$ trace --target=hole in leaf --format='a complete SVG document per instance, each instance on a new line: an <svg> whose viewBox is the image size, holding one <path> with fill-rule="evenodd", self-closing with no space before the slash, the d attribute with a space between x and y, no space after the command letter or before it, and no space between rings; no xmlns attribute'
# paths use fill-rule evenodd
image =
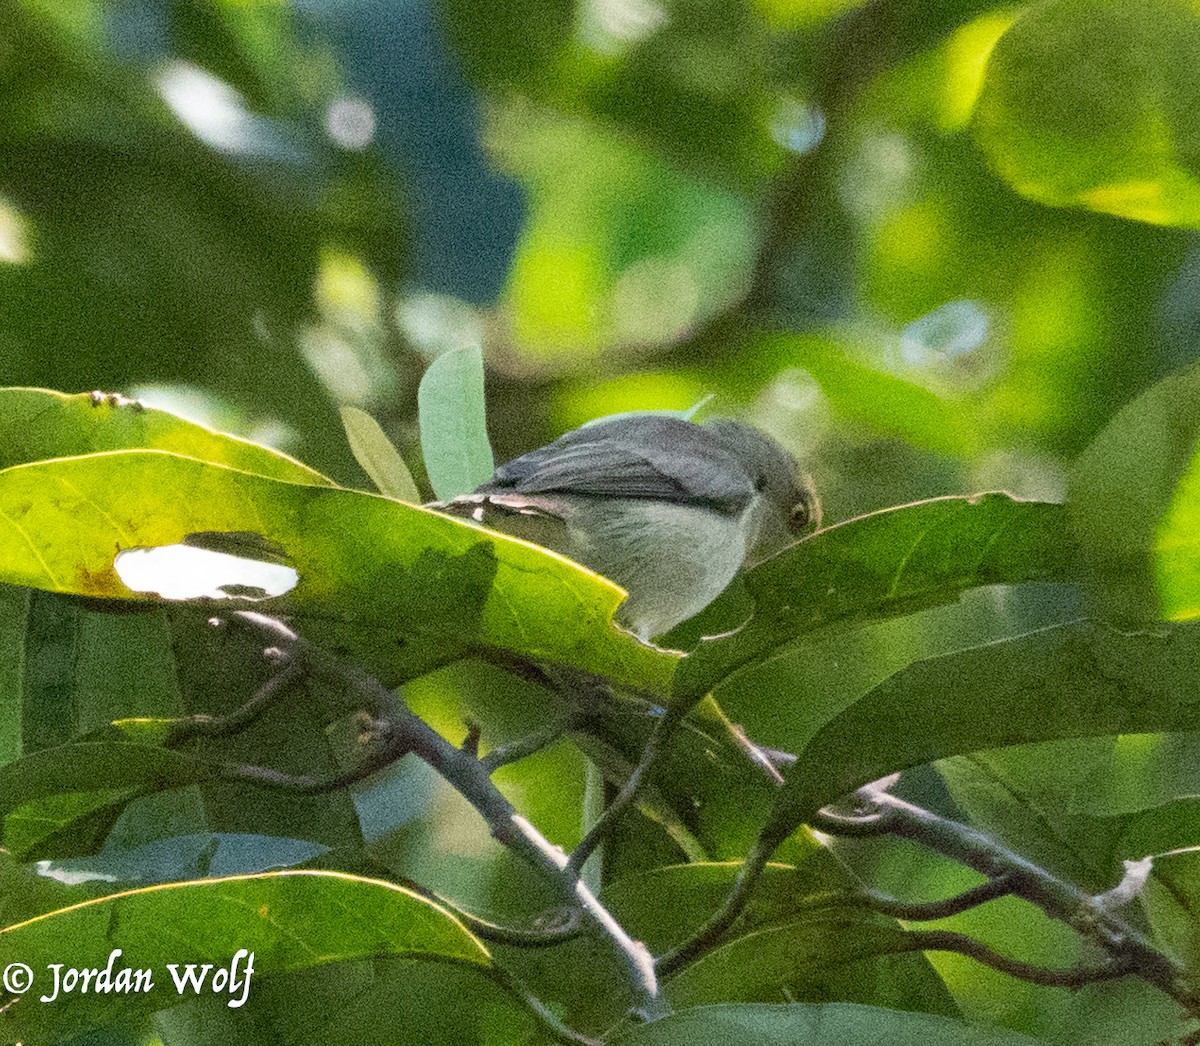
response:
<svg viewBox="0 0 1200 1046"><path fill-rule="evenodd" d="M189 535L184 544L126 550L119 553L114 562L114 568L124 584L133 591L153 593L166 599L179 600L199 598L233 598L256 601L282 595L298 584L298 571L284 563L263 561L280 557L268 549L260 537L260 548L243 548L264 558L248 558L195 544L213 545L219 542L208 541L191 543L199 535ZM227 535L235 540L232 547L244 546L247 535ZM215 538L223 535L206 535Z"/></svg>

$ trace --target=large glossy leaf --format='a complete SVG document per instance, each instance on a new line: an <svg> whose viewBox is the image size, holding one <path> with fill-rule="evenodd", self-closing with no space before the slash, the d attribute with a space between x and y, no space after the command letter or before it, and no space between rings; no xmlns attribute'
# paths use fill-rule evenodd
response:
<svg viewBox="0 0 1200 1046"><path fill-rule="evenodd" d="M1194 453L1163 516L1155 536L1155 578L1160 608L1164 617L1176 620L1189 620L1200 618L1200 453Z"/></svg>
<svg viewBox="0 0 1200 1046"><path fill-rule="evenodd" d="M858 1046L863 1043L887 1042L891 1046L1033 1046L1037 1040L990 1025L970 1025L944 1017L845 1003L817 1005L783 1005L753 1004L704 1006L693 1008L629 1032L615 1041L632 1046L709 1046L716 1041L726 1046L792 1046L801 1042L809 1046Z"/></svg>
<svg viewBox="0 0 1200 1046"><path fill-rule="evenodd" d="M154 746L113 742L81 742L34 752L0 768L0 814L4 815L6 830L14 812L23 811L22 816L48 818L56 811L64 818L73 811L86 811L88 797L92 797L96 808L107 801L125 801L113 791L176 787L216 777L214 768L192 756ZM52 808L43 803L53 797L57 805Z"/></svg>
<svg viewBox="0 0 1200 1046"><path fill-rule="evenodd" d="M721 906L742 863L738 862L693 862L662 867L622 877L606 887L601 899L619 920L657 955L689 938ZM771 863L765 867L739 929L755 929L793 916L806 896L843 887L849 881L828 850L805 833L793 864Z"/></svg>
<svg viewBox="0 0 1200 1046"><path fill-rule="evenodd" d="M854 1000L958 1016L958 1011L948 991L923 956L911 953L896 922L833 906L832 892L853 890L858 883L826 848L807 838L795 848L794 865L772 864L766 866L748 907L725 944L663 985L673 1005L678 1007L733 1000L748 1002ZM694 863L661 868L624 878L605 891L602 899L623 925L657 954L688 939L723 902L741 865ZM827 906L811 903L821 897Z"/></svg>
<svg viewBox="0 0 1200 1046"><path fill-rule="evenodd" d="M957 1017L957 1011L944 985L920 957L906 967L898 965L902 955L919 951L898 923L864 913L809 913L790 922L749 932L721 946L674 978L665 990L676 1008L720 1002L849 1001L923 1009Z"/></svg>
<svg viewBox="0 0 1200 1046"><path fill-rule="evenodd" d="M258 605L346 628L344 641L374 651L372 665L388 679L407 678L483 644L538 659L560 661L653 691L664 692L676 658L644 645L610 623L623 594L615 585L556 555L424 509L359 492L285 483L161 451L128 451L33 463L0 471L0 512L9 536L0 553L0 577L11 583L105 598L147 599L127 589L113 567L119 550L176 544L195 532L253 532L279 548L299 573L299 584L285 599Z"/></svg>
<svg viewBox="0 0 1200 1046"><path fill-rule="evenodd" d="M526 1006L478 965L466 966L404 958L383 958L299 971L263 981L254 1002L253 1021L241 1020L218 999L202 1000L155 1015L154 1026L167 1046L257 1046L270 1041L297 1046L326 1046L333 1042L353 1043L357 1046L393 1046L397 1044L436 1043L440 1046L478 1046L483 1043L549 1046L556 1041L548 1035L539 1035L535 1018Z"/></svg>
<svg viewBox="0 0 1200 1046"><path fill-rule="evenodd" d="M1140 861L1151 857L1150 879L1140 896L1160 944L1193 967L1200 956L1200 935L1195 913L1200 894L1200 797L1193 795L1180 798L1126 817L1115 817L1097 822L1115 836L1113 860Z"/></svg>
<svg viewBox="0 0 1200 1046"><path fill-rule="evenodd" d="M126 613L113 613L70 597L38 590L26 593L24 634L16 638L12 653L23 669L14 692L20 703L18 718L25 753L64 743L126 716L177 716L182 710L167 615L151 605L126 606Z"/></svg>
<svg viewBox="0 0 1200 1046"><path fill-rule="evenodd" d="M1200 227L1200 185L1195 160L1200 144L1200 87L1192 73L1200 44L1200 16L1186 0L1056 0L1034 6L1002 36L992 54L976 116L976 138L1001 176L1023 195L1051 205L1082 207L1158 224Z"/></svg>
<svg viewBox="0 0 1200 1046"><path fill-rule="evenodd" d="M91 1026L119 1025L135 1013L168 1007L200 992L187 985L178 993L167 964L207 964L229 970L235 955L242 953L237 975L244 976L248 951L253 953L254 974L235 991L237 976L225 978L223 996L232 1003L244 993L252 1006L256 977L357 958L410 955L487 967L490 954L450 913L417 895L390 883L335 872L287 871L169 884L124 892L48 913L0 930L0 960L5 964L22 961L34 970L34 989L4 1012L5 1031L18 1036L50 1028L60 1038ZM54 992L51 964L104 969L114 949L121 949L113 965L114 978L123 967L150 970L153 988L141 993L62 993L52 1004L38 1001ZM212 980L205 982L202 994L213 995Z"/></svg>
<svg viewBox="0 0 1200 1046"><path fill-rule="evenodd" d="M333 485L326 477L285 454L235 436L220 433L167 412L119 396L90 393L71 395L43 389L0 388L0 468L48 459L119 450L148 449L163 450L294 483Z"/></svg>
<svg viewBox="0 0 1200 1046"><path fill-rule="evenodd" d="M9 853L0 851L0 927L21 922L46 912L60 909L91 898L94 894L87 888L77 885L70 885L39 874L33 867L19 862Z"/></svg>
<svg viewBox="0 0 1200 1046"><path fill-rule="evenodd" d="M6 659L11 668L7 693L10 699L3 726L17 743L8 756L33 756L106 726L113 720L128 716L178 716L182 711L167 616L153 605L124 606L120 614L59 594L4 586L5 604L21 608L6 648ZM25 856L66 856L94 851L138 789L127 782L76 776L67 787L52 788L4 821L5 846ZM187 816L194 811L194 796L163 797L136 815L148 837L204 828ZM5 799L22 795L22 784L10 782ZM20 773L13 766L2 773Z"/></svg>
<svg viewBox="0 0 1200 1046"><path fill-rule="evenodd" d="M1103 778L1096 780L1096 750L1113 749L1116 737L1094 737L1032 745L1019 745L940 760L936 766L965 821L1054 874L1092 892L1102 892L1114 886L1120 875L1112 861L1112 833L1101 828L1099 820L1074 810L1067 794L1073 783L1082 791L1091 783L1098 790L1104 787ZM1071 769L1077 766L1079 773L1072 783Z"/></svg>
<svg viewBox="0 0 1200 1046"><path fill-rule="evenodd" d="M744 577L744 592L735 587L723 596L705 618L735 630L705 641L683 661L675 680L676 694L701 694L735 671L770 657L792 641L827 625L877 620L955 600L967 589L983 585L1041 580L1067 580L1071 574L1063 508L1057 505L1016 501L1004 494L986 494L971 498L943 498L879 512L823 530L756 567Z"/></svg>
<svg viewBox="0 0 1200 1046"><path fill-rule="evenodd" d="M1200 729L1200 626L1166 624L1134 632L1092 622L1077 622L915 663L865 694L815 733L788 773L779 808L780 825L801 823L826 803L892 771L951 755L1033 741L1150 731Z"/></svg>
<svg viewBox="0 0 1200 1046"><path fill-rule="evenodd" d="M1182 619L1200 616L1200 485L1200 365L1193 364L1166 378L1127 405L1110 422L1073 466L1070 489L1071 520L1097 601L1110 612L1123 617L1164 617Z"/></svg>
<svg viewBox="0 0 1200 1046"><path fill-rule="evenodd" d="M215 878L258 873L300 865L326 852L329 848L306 840L240 833L209 833L202 835L182 835L165 838L130 849L109 846L91 856L60 861L43 861L38 864L38 873L67 883L110 882L145 885L206 877Z"/></svg>

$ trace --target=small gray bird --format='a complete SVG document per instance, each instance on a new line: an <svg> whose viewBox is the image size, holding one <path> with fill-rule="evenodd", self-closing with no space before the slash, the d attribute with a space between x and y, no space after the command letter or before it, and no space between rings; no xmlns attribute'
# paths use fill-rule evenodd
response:
<svg viewBox="0 0 1200 1046"><path fill-rule="evenodd" d="M745 424L719 419L701 425L667 415L633 414L600 419L569 432L553 442L498 467L491 479L472 492L436 507L560 552L620 584L629 592L617 619L646 641L699 612L720 594L743 566L771 554L820 521L820 507L810 481L798 472L795 462L770 438Z"/></svg>

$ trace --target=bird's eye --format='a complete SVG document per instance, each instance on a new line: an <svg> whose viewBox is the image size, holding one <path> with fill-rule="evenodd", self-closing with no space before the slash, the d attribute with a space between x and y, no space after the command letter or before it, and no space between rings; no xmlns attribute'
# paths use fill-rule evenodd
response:
<svg viewBox="0 0 1200 1046"><path fill-rule="evenodd" d="M790 522L793 529L802 529L808 525L811 519L811 514L808 504L803 501L799 501L793 506L790 512Z"/></svg>

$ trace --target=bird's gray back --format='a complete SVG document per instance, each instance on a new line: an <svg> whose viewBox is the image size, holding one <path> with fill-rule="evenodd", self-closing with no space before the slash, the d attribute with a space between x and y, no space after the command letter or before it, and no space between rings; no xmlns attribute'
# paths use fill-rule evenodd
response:
<svg viewBox="0 0 1200 1046"><path fill-rule="evenodd" d="M756 495L755 485L740 461L715 432L691 422L665 415L614 418L573 430L552 443L503 464L477 492L562 493L631 498L643 498L701 505L729 515L741 513Z"/></svg>

